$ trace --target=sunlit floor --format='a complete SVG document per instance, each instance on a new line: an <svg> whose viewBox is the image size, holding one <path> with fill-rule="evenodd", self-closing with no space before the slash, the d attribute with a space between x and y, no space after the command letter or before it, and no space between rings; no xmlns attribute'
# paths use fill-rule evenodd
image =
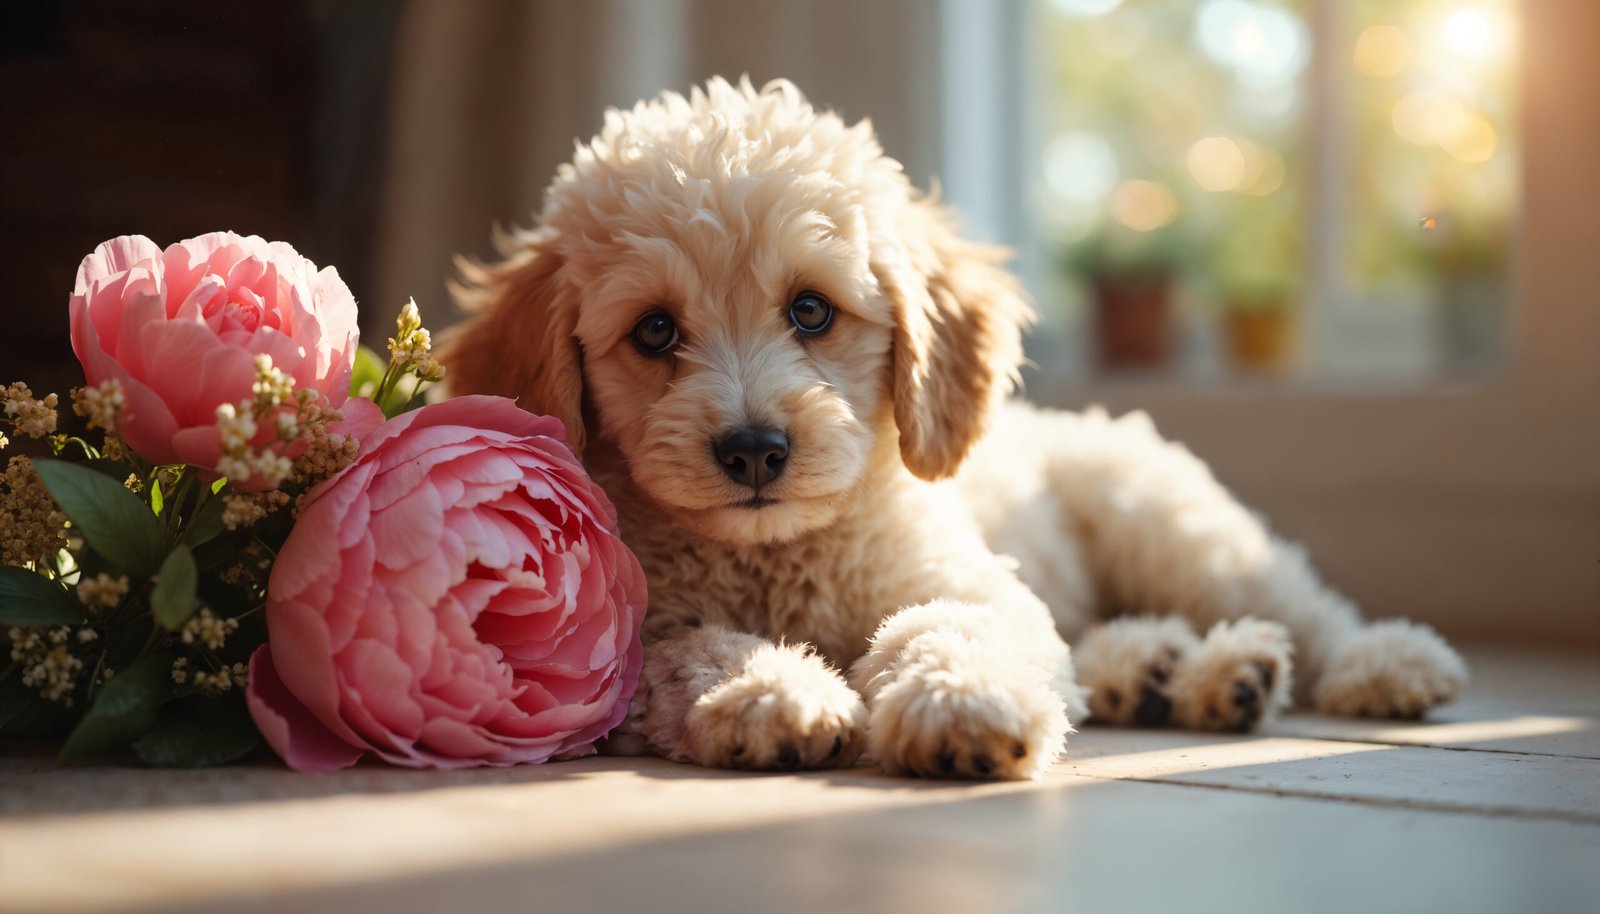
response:
<svg viewBox="0 0 1600 914"><path fill-rule="evenodd" d="M34 758L0 758L0 910L23 912L129 910L190 911L796 911L1305 911L1600 912L1600 657L1475 651L1473 686L1464 700L1422 724L1364 723L1295 715L1250 738L1090 728L1071 739L1070 758L1034 784L956 785L889 779L869 769L809 775L737 775L648 760L592 760L508 771L426 773L368 767L314 778L267 766L183 773L83 768L58 770Z"/></svg>

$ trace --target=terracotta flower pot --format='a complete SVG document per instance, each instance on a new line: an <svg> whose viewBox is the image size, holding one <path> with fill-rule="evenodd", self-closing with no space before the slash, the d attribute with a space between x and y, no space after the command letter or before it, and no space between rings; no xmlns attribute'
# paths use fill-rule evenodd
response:
<svg viewBox="0 0 1600 914"><path fill-rule="evenodd" d="M1224 313L1223 326L1227 358L1230 366L1241 373L1278 374L1287 370L1293 362L1295 351L1295 327L1292 311L1285 307L1231 308Z"/></svg>
<svg viewBox="0 0 1600 914"><path fill-rule="evenodd" d="M1146 370L1165 367L1171 361L1173 346L1172 285L1170 278L1163 275L1141 275L1137 276L1101 276L1094 281L1097 362L1101 370Z"/></svg>

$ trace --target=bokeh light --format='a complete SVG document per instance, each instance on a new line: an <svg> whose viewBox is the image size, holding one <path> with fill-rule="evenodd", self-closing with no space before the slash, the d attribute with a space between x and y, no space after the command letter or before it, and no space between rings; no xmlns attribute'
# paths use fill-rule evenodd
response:
<svg viewBox="0 0 1600 914"><path fill-rule="evenodd" d="M1470 111L1466 119L1460 124L1457 130L1441 141L1440 145L1451 155L1463 162L1474 164L1486 162L1493 157L1497 144L1497 135L1492 125L1484 117Z"/></svg>
<svg viewBox="0 0 1600 914"><path fill-rule="evenodd" d="M1412 41L1406 32L1392 25L1374 25L1363 30L1358 38L1354 49L1353 62L1357 70L1366 76L1381 77L1393 76L1404 72L1411 64L1413 57Z"/></svg>
<svg viewBox="0 0 1600 914"><path fill-rule="evenodd" d="M1284 159L1276 150L1267 147L1251 146L1260 156L1260 170L1248 176L1243 189L1245 193L1255 196L1266 196L1272 194L1284 186L1288 168Z"/></svg>
<svg viewBox="0 0 1600 914"><path fill-rule="evenodd" d="M1045 178L1051 190L1067 201L1080 204L1098 205L1115 186L1118 176L1118 164L1116 156L1109 142L1099 134L1083 131L1069 131L1054 138L1047 146L1044 153Z"/></svg>
<svg viewBox="0 0 1600 914"><path fill-rule="evenodd" d="M1493 156L1497 145L1497 134L1492 124L1480 113L1472 109L1454 95L1439 90L1407 92L1392 108L1391 120L1395 132L1408 141L1419 146L1437 146L1462 162L1477 164L1487 161Z"/></svg>
<svg viewBox="0 0 1600 914"><path fill-rule="evenodd" d="M1147 180L1137 179L1120 182L1112 191L1108 208L1112 218L1126 227L1138 232L1149 232L1170 224L1177 218L1178 202L1173 192L1163 184Z"/></svg>
<svg viewBox="0 0 1600 914"><path fill-rule="evenodd" d="M1295 78L1304 66L1309 54L1309 40L1302 21L1290 11L1279 6L1243 0L1210 0L1201 10L1196 22L1196 36L1201 47L1211 57L1235 70L1240 77L1267 82L1283 82Z"/></svg>
<svg viewBox="0 0 1600 914"><path fill-rule="evenodd" d="M1217 192L1237 190L1245 183L1247 168L1246 156L1240 144L1231 138L1219 136L1201 138L1191 146L1186 157L1186 162L1191 175L1202 188L1211 192Z"/></svg>

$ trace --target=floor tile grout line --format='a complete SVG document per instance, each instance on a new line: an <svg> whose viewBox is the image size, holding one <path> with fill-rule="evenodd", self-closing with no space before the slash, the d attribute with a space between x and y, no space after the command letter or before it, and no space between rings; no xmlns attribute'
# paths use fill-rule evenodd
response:
<svg viewBox="0 0 1600 914"><path fill-rule="evenodd" d="M1397 800L1381 797L1348 795L1287 788L1258 787L1230 784L1208 783L1152 777L1098 775L1071 771L1068 776L1094 781L1131 782L1277 796L1300 799L1330 801L1362 806L1508 819L1564 822L1570 824L1600 826L1600 815L1498 806L1479 807L1450 803L1410 800Z"/></svg>
<svg viewBox="0 0 1600 914"><path fill-rule="evenodd" d="M1277 738L1301 739L1325 742L1338 742L1385 746L1399 748L1436 749L1457 752L1475 752L1600 761L1600 756L1585 755L1531 750L1507 749L1467 746L1454 746L1436 743L1414 742L1403 742L1346 736L1323 736L1308 734L1281 734L1263 733L1259 735Z"/></svg>

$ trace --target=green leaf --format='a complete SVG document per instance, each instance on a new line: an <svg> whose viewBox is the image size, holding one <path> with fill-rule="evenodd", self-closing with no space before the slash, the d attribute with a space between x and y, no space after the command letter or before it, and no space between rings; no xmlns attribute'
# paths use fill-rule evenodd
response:
<svg viewBox="0 0 1600 914"><path fill-rule="evenodd" d="M115 671L114 678L101 688L93 704L68 737L59 755L61 761L81 760L117 750L150 731L157 721L160 707L173 691L171 671L174 656L170 651L142 656L125 669Z"/></svg>
<svg viewBox="0 0 1600 914"><path fill-rule="evenodd" d="M222 518L226 506L225 499L214 495L205 501L192 517L187 520L181 541L192 548L205 544L223 532L225 528Z"/></svg>
<svg viewBox="0 0 1600 914"><path fill-rule="evenodd" d="M161 515L164 507L164 497L160 483L159 475L151 478L149 485L150 501L150 506L153 513L157 515Z"/></svg>
<svg viewBox="0 0 1600 914"><path fill-rule="evenodd" d="M83 608L74 595L59 584L37 573L15 567L0 567L0 626L15 626L20 627L75 624L85 620Z"/></svg>
<svg viewBox="0 0 1600 914"><path fill-rule="evenodd" d="M375 392L387 368L387 360L383 359L375 350L363 345L358 347L354 361L350 382L350 395L371 397Z"/></svg>
<svg viewBox="0 0 1600 914"><path fill-rule="evenodd" d="M158 624L170 631L174 631L181 627L196 610L197 568L193 555L188 546L179 545L170 553L162 564L151 594L152 615Z"/></svg>
<svg viewBox="0 0 1600 914"><path fill-rule="evenodd" d="M56 460L40 460L34 464L49 492L79 530L93 550L126 572L146 578L156 572L166 553L166 535L155 515L138 497L114 480L89 468Z"/></svg>
<svg viewBox="0 0 1600 914"><path fill-rule="evenodd" d="M133 744L133 749L145 764L155 767L203 767L224 764L240 759L263 744L241 694L220 697L198 696L171 703L164 708L155 727Z"/></svg>

